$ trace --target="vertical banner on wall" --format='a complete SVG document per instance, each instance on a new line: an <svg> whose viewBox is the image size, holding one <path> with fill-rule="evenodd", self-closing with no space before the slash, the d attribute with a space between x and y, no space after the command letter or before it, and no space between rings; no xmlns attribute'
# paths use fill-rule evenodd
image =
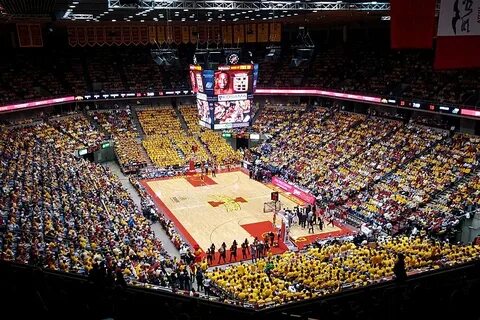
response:
<svg viewBox="0 0 480 320"><path fill-rule="evenodd" d="M436 0L390 0L391 8L390 12L391 18L391 47L396 49L419 48L431 48L433 41L435 21L435 10Z"/></svg>
<svg viewBox="0 0 480 320"><path fill-rule="evenodd" d="M111 26L106 26L104 27L105 31L105 43L108 45L112 45L114 42L114 34L113 27Z"/></svg>
<svg viewBox="0 0 480 320"><path fill-rule="evenodd" d="M160 44L162 44L166 42L165 29L165 27L163 26L157 26L157 33L156 31L157 37L157 42Z"/></svg>
<svg viewBox="0 0 480 320"><path fill-rule="evenodd" d="M199 37L199 42L203 44L204 43L207 41L208 33L207 26L203 25L199 25L198 27Z"/></svg>
<svg viewBox="0 0 480 320"><path fill-rule="evenodd" d="M77 27L77 34L78 42L79 46L83 47L87 45L86 27Z"/></svg>
<svg viewBox="0 0 480 320"><path fill-rule="evenodd" d="M119 26L114 26L113 29L114 36L113 41L114 44L117 45L121 45L123 41L122 34L122 28Z"/></svg>
<svg viewBox="0 0 480 320"><path fill-rule="evenodd" d="M121 28L121 32L122 38L121 36L122 44L129 45L132 43L132 31L130 26L124 26Z"/></svg>
<svg viewBox="0 0 480 320"><path fill-rule="evenodd" d="M167 25L165 28L165 32L166 42L170 44L173 43L174 39L173 32L173 27L171 25Z"/></svg>
<svg viewBox="0 0 480 320"><path fill-rule="evenodd" d="M182 37L182 41L185 45L186 44L190 42L190 27L188 26L181 26Z"/></svg>
<svg viewBox="0 0 480 320"><path fill-rule="evenodd" d="M221 27L223 43L228 44L232 44L232 26L230 25L226 25L228 26L223 26Z"/></svg>
<svg viewBox="0 0 480 320"><path fill-rule="evenodd" d="M244 43L245 41L245 34L244 25L242 24L235 24L233 27L233 42L236 43Z"/></svg>
<svg viewBox="0 0 480 320"><path fill-rule="evenodd" d="M281 42L281 24L279 23L270 23L270 30L269 41L272 42Z"/></svg>
<svg viewBox="0 0 480 320"><path fill-rule="evenodd" d="M193 43L197 43L198 35L198 27L196 26L191 26L190 29L190 42Z"/></svg>
<svg viewBox="0 0 480 320"><path fill-rule="evenodd" d="M73 27L69 27L67 28L68 42L70 46L76 46L78 45L78 41L76 33L76 29ZM18 30L18 25L17 28Z"/></svg>
<svg viewBox="0 0 480 320"><path fill-rule="evenodd" d="M93 46L96 45L97 42L95 30L95 27L91 26L88 26L87 28L86 26L87 43L89 46Z"/></svg>
<svg viewBox="0 0 480 320"><path fill-rule="evenodd" d="M256 24L247 24L246 27L246 42L249 43L253 43L257 42L257 33Z"/></svg>
<svg viewBox="0 0 480 320"><path fill-rule="evenodd" d="M106 37L105 28L103 27L95 27L95 31L96 41L97 45L103 46L104 45L106 41Z"/></svg>
<svg viewBox="0 0 480 320"><path fill-rule="evenodd" d="M145 45L147 45L149 41L148 36L148 31L147 27L143 26L142 26L140 27L139 28L139 34L140 44Z"/></svg>
<svg viewBox="0 0 480 320"><path fill-rule="evenodd" d="M43 47L43 39L41 27L39 24L34 24L27 23L23 24L16 24L17 30L17 34L20 47Z"/></svg>
<svg viewBox="0 0 480 320"><path fill-rule="evenodd" d="M178 44L182 43L182 27L180 25L177 25L173 26L173 42L178 45Z"/></svg>
<svg viewBox="0 0 480 320"><path fill-rule="evenodd" d="M261 23L257 25L258 30L257 35L257 41L260 42L269 42L269 27L268 23Z"/></svg>
<svg viewBox="0 0 480 320"><path fill-rule="evenodd" d="M438 26L434 67L435 69L476 68L480 67L480 0L441 0L440 14L438 21Z"/></svg>
<svg viewBox="0 0 480 320"><path fill-rule="evenodd" d="M34 47L43 47L43 41L42 30L40 24L30 24L29 27L32 41L31 46Z"/></svg>
<svg viewBox="0 0 480 320"><path fill-rule="evenodd" d="M131 29L131 40L132 44L136 45L140 44L140 28L137 26L132 26Z"/></svg>

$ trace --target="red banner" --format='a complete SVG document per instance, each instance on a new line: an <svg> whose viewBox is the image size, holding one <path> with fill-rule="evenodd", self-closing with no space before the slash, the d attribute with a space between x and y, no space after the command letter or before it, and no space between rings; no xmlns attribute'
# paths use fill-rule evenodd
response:
<svg viewBox="0 0 480 320"><path fill-rule="evenodd" d="M391 47L396 49L411 48L432 48L435 23L435 10L436 0L390 0L391 8L390 12L391 18Z"/></svg>
<svg viewBox="0 0 480 320"><path fill-rule="evenodd" d="M447 37L438 37L436 43L436 47L434 67L436 69L446 69L469 68L480 68L480 36L451 36Z"/></svg>
<svg viewBox="0 0 480 320"><path fill-rule="evenodd" d="M273 176L272 180L272 184L279 187L287 192L288 192L294 196L310 204L314 204L316 199L315 197L308 192L303 190L298 187L279 178Z"/></svg>

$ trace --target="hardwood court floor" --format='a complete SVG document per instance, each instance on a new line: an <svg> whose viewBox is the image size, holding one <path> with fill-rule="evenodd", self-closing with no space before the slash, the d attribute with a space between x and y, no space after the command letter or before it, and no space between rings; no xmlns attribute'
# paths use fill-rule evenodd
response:
<svg viewBox="0 0 480 320"><path fill-rule="evenodd" d="M270 201L270 194L272 189L257 181L249 179L248 175L240 171L219 173L215 178L210 176L202 181L199 176L195 176L166 179L142 181L147 190L153 197L155 201L174 223L185 239L193 245L198 244L204 252L213 242L217 248L225 241L228 250L234 239L240 244L248 237L250 244L253 240L253 236L260 236L270 228L273 217L272 213L263 213L264 202ZM293 208L297 204L280 193L280 199L283 207ZM292 238L307 236L307 229L303 230L295 226L292 229ZM327 233L341 229L335 227L324 228L323 233ZM321 234L316 227L315 233Z"/></svg>
<svg viewBox="0 0 480 320"><path fill-rule="evenodd" d="M203 184L198 176L145 182L181 225L179 229L181 233L188 232L192 239L186 239L199 245L205 251L213 242L218 248L224 240L229 248L234 239L240 244L247 237L251 244L253 236L241 226L266 221L272 221L272 213L263 213L264 202L270 201L270 194L272 190L261 183L251 179L241 171L220 173L215 177L208 176L215 183L207 185ZM280 195L280 202L289 207L294 207L295 203Z"/></svg>

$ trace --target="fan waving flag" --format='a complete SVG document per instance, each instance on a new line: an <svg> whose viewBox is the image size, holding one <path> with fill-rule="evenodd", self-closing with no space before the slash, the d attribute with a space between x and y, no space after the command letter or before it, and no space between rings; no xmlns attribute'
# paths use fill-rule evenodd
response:
<svg viewBox="0 0 480 320"><path fill-rule="evenodd" d="M441 3L438 26L436 50L434 68L439 69L470 68L475 68L480 67L480 0L442 0Z"/></svg>

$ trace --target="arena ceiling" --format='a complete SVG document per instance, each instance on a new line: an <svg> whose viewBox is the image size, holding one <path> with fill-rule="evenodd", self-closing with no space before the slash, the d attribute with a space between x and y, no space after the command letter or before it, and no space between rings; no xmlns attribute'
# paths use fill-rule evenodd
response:
<svg viewBox="0 0 480 320"><path fill-rule="evenodd" d="M243 0L239 1L207 0L196 1L190 0L177 1L173 0L0 0L0 11L12 17L46 17L57 20L108 21L126 21L149 22L164 21L207 22L264 21L280 20L290 22L301 20L308 17L312 21L324 19L346 17L378 16L377 18L389 12L390 5L388 0L373 1L369 2L352 0L342 1L283 0L267 1Z"/></svg>

